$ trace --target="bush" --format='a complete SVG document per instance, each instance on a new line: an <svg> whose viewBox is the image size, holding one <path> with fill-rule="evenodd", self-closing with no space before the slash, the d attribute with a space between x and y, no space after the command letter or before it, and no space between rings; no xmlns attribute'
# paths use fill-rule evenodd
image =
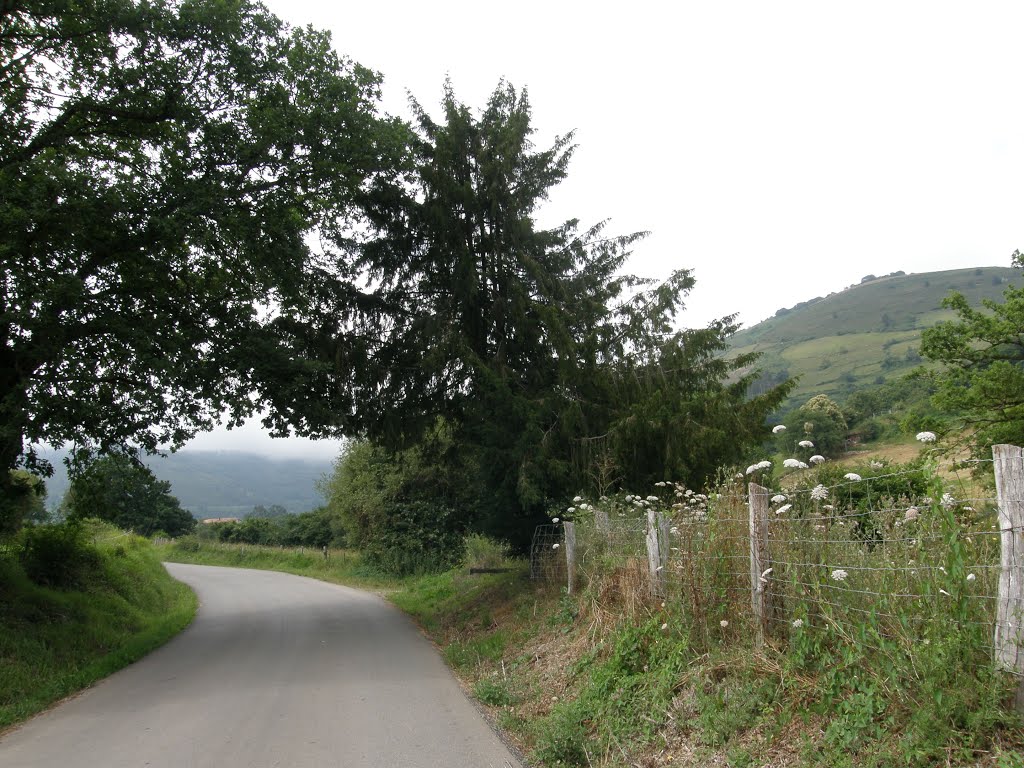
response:
<svg viewBox="0 0 1024 768"><path fill-rule="evenodd" d="M85 585L101 567L101 558L95 548L86 541L82 527L76 522L37 526L23 530L20 561L27 576L36 584L63 589L71 589Z"/></svg>
<svg viewBox="0 0 1024 768"><path fill-rule="evenodd" d="M380 518L374 522L362 543L366 563L385 572L397 575L406 575L445 570L458 564L462 559L465 546L461 531L451 530L452 511L444 506L427 502L387 503Z"/></svg>

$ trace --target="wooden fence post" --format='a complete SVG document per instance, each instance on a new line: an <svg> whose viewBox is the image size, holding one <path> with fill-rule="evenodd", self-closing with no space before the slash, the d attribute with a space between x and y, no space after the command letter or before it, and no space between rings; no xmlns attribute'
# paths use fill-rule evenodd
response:
<svg viewBox="0 0 1024 768"><path fill-rule="evenodd" d="M763 646L773 604L770 574L764 573L771 568L768 543L769 501L770 490L754 483L748 485L750 541L750 565L752 606L757 628L756 637L756 644L758 648Z"/></svg>
<svg viewBox="0 0 1024 768"><path fill-rule="evenodd" d="M647 510L647 523L646 542L651 583L651 594L655 597L666 597L666 578L665 569L667 565L668 553L667 530L667 522L662 514L653 510Z"/></svg>
<svg viewBox="0 0 1024 768"><path fill-rule="evenodd" d="M1017 711L1024 711L1024 601L1024 450L1014 445L994 445L993 452L998 509L999 528L1001 537L1001 564L998 588L997 615L994 639L995 660L998 665L1014 673L1019 678L1015 704Z"/></svg>
<svg viewBox="0 0 1024 768"><path fill-rule="evenodd" d="M575 588L576 558L576 535L574 522L563 522L564 534L564 541L567 572L567 594L574 594Z"/></svg>

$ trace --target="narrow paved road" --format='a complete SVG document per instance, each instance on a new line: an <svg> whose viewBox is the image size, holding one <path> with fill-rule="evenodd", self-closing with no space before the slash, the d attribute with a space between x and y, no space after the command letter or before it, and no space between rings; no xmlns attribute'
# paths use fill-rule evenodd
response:
<svg viewBox="0 0 1024 768"><path fill-rule="evenodd" d="M78 696L0 739L0 765L4 768L406 768L518 768L519 762L493 733L459 687L435 651L401 612L371 594L291 575L262 571L169 564L168 571L197 590L201 605L195 623L167 645Z"/></svg>

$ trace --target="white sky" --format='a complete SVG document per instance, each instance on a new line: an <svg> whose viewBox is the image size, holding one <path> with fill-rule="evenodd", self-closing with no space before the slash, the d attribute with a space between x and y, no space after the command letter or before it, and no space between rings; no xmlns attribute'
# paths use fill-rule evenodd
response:
<svg viewBox="0 0 1024 768"><path fill-rule="evenodd" d="M584 227L609 217L611 232L652 231L634 250L630 271L659 279L678 267L693 268L697 282L681 324L694 327L735 312L745 325L756 324L782 307L845 288L868 273L917 272L975 266L1008 266L1011 252L1024 246L1024 72L1021 60L1024 2L631 2L627 3L398 1L343 3L325 0L264 0L273 12L292 24L331 29L337 50L385 76L383 110L407 118L406 90L431 111L440 101L447 74L460 101L481 108L501 77L529 91L539 147L558 134L576 129L577 150L565 181L540 215L545 224L576 216ZM213 434L204 447L235 447ZM253 449L256 434L241 438Z"/></svg>

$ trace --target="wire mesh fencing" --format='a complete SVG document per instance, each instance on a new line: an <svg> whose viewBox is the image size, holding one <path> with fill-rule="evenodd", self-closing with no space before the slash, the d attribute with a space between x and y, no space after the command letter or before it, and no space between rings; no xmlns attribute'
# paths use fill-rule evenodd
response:
<svg viewBox="0 0 1024 768"><path fill-rule="evenodd" d="M602 500L595 515L586 503L574 523L573 552L558 551L558 525L543 526L535 537L535 576L565 581L567 558L595 603L632 613L659 600L679 607L695 630L709 635L746 626L771 642L785 642L799 632L820 629L886 654L910 654L921 644L940 642L952 627L976 637L971 646L1017 674L1024 674L1024 451L1010 446L996 446L996 493L956 499L920 467L890 471L881 465L869 476L834 473L829 484L793 486L779 492L734 480L709 497L667 482L652 496Z"/></svg>

